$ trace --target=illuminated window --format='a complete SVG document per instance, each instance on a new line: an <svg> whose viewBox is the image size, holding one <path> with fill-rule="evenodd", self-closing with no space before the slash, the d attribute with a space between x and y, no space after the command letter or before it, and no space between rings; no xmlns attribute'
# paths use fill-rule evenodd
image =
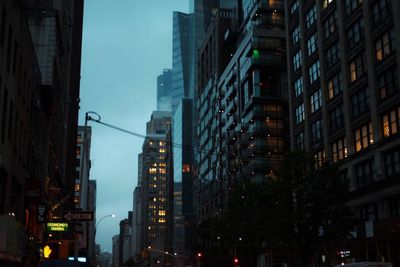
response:
<svg viewBox="0 0 400 267"><path fill-rule="evenodd" d="M159 210L158 213L159 216L166 216L166 211L164 210Z"/></svg>
<svg viewBox="0 0 400 267"><path fill-rule="evenodd" d="M373 124L369 123L359 128L354 131L354 135L355 147L357 152L365 148L374 143L374 139L372 125Z"/></svg>
<svg viewBox="0 0 400 267"><path fill-rule="evenodd" d="M334 163L347 157L347 153L346 140L345 138L342 138L338 140L331 144L332 154L332 160Z"/></svg>
<svg viewBox="0 0 400 267"><path fill-rule="evenodd" d="M182 172L185 173L190 173L190 165L186 164L184 164L182 168Z"/></svg>
<svg viewBox="0 0 400 267"><path fill-rule="evenodd" d="M160 165L158 166L162 167L166 167L166 163L164 162L158 164Z"/></svg>
<svg viewBox="0 0 400 267"><path fill-rule="evenodd" d="M391 30L385 33L376 40L375 45L375 58L377 62L381 61L392 53L394 49L393 50L394 38L394 34L393 27Z"/></svg>
<svg viewBox="0 0 400 267"><path fill-rule="evenodd" d="M322 150L314 154L314 157L315 165L317 169L322 166L325 161L325 152L326 151Z"/></svg>
<svg viewBox="0 0 400 267"><path fill-rule="evenodd" d="M149 144L151 146L155 146L158 144L156 142L152 141L150 141Z"/></svg>
<svg viewBox="0 0 400 267"><path fill-rule="evenodd" d="M341 87L341 82L340 73L336 73L332 78L328 79L327 83L328 93L328 98L331 99L338 95L342 90Z"/></svg>
<svg viewBox="0 0 400 267"><path fill-rule="evenodd" d="M399 132L400 130L400 107L387 113L382 116L382 124L384 138L395 134Z"/></svg>
<svg viewBox="0 0 400 267"><path fill-rule="evenodd" d="M165 156L160 155L159 158L160 160L164 160L165 158Z"/></svg>
<svg viewBox="0 0 400 267"><path fill-rule="evenodd" d="M77 146L76 153L77 156L80 156L81 154L81 147L79 146Z"/></svg>
<svg viewBox="0 0 400 267"><path fill-rule="evenodd" d="M157 168L149 168L149 173L153 174L157 173Z"/></svg>
<svg viewBox="0 0 400 267"><path fill-rule="evenodd" d="M74 202L75 204L79 204L79 197L75 196L74 198Z"/></svg>
<svg viewBox="0 0 400 267"><path fill-rule="evenodd" d="M328 7L329 5L329 4L333 2L333 0L323 0L322 3L322 8L324 9Z"/></svg>
<svg viewBox="0 0 400 267"><path fill-rule="evenodd" d="M159 168L159 173L162 174L166 174L166 169L164 168Z"/></svg>
<svg viewBox="0 0 400 267"><path fill-rule="evenodd" d="M149 187L154 188L158 187L156 186L158 185L154 183L150 183L149 186Z"/></svg>
<svg viewBox="0 0 400 267"><path fill-rule="evenodd" d="M163 141L159 141L159 146L165 146L166 144L167 143Z"/></svg>
<svg viewBox="0 0 400 267"><path fill-rule="evenodd" d="M166 153L166 149L164 148L160 148L159 151L159 153Z"/></svg>
<svg viewBox="0 0 400 267"><path fill-rule="evenodd" d="M76 192L80 191L80 184L75 184L75 190Z"/></svg>
<svg viewBox="0 0 400 267"><path fill-rule="evenodd" d="M365 57L364 53L357 55L356 57L349 62L349 66L350 82L353 82L360 78L360 76L364 74L365 70L364 69Z"/></svg>
<svg viewBox="0 0 400 267"><path fill-rule="evenodd" d="M165 223L166 221L166 219L164 218L159 218L158 221L160 223Z"/></svg>

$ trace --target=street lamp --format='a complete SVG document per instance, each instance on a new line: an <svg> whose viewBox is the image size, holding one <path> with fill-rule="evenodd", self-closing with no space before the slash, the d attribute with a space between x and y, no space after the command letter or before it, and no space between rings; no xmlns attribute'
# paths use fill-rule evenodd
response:
<svg viewBox="0 0 400 267"><path fill-rule="evenodd" d="M102 220L103 221L105 218L112 217L110 218L114 218L117 216L114 214L108 214L110 215L106 215L100 218L97 222L94 230L95 235L96 237L96 234L98 226Z"/></svg>

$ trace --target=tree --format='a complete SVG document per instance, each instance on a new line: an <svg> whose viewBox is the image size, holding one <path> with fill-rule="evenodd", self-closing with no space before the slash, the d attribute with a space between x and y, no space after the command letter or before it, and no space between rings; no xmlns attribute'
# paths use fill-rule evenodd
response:
<svg viewBox="0 0 400 267"><path fill-rule="evenodd" d="M253 266L258 255L266 251L295 251L304 267L315 255L316 249L327 242L346 239L354 224L354 218L345 202L348 190L348 180L340 176L336 166L326 164L317 169L315 163L311 157L303 152L290 152L284 156L280 169L274 179L270 178L261 183L243 182L230 191L227 206L222 213L203 222L199 228L200 239L212 248L209 253L226 253L230 251L238 254L244 266Z"/></svg>

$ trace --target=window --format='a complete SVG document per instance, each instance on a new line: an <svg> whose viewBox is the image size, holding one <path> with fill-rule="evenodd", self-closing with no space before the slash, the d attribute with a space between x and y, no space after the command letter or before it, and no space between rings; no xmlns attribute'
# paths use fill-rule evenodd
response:
<svg viewBox="0 0 400 267"><path fill-rule="evenodd" d="M365 148L374 143L374 138L373 133L372 124L371 122L367 124L362 126L363 127L357 128L354 132L354 138L355 148L357 152L360 151Z"/></svg>
<svg viewBox="0 0 400 267"><path fill-rule="evenodd" d="M307 28L309 28L313 25L316 20L316 16L317 16L316 12L316 8L315 5L307 12L306 17L306 24Z"/></svg>
<svg viewBox="0 0 400 267"><path fill-rule="evenodd" d="M335 64L339 61L339 46L337 42L327 49L326 54L326 60L327 66L328 68Z"/></svg>
<svg viewBox="0 0 400 267"><path fill-rule="evenodd" d="M313 54L317 49L317 40L316 33L315 33L307 40L307 44L308 54L309 56Z"/></svg>
<svg viewBox="0 0 400 267"><path fill-rule="evenodd" d="M300 26L298 25L292 32L292 41L293 45L297 44L300 39Z"/></svg>
<svg viewBox="0 0 400 267"><path fill-rule="evenodd" d="M387 113L382 116L382 122L383 136L386 137L393 135L399 132L400 130L400 107L397 108Z"/></svg>
<svg viewBox="0 0 400 267"><path fill-rule="evenodd" d="M360 19L353 23L347 30L347 36L348 48L350 49L352 48L362 40L364 36L364 31L363 18L360 18Z"/></svg>
<svg viewBox="0 0 400 267"><path fill-rule="evenodd" d="M334 163L347 157L347 149L346 144L346 140L344 137L336 141L331 144L332 155L332 159L333 163Z"/></svg>
<svg viewBox="0 0 400 267"><path fill-rule="evenodd" d="M311 113L313 113L321 108L321 89L319 89L313 93L310 98L311 109Z"/></svg>
<svg viewBox="0 0 400 267"><path fill-rule="evenodd" d="M328 79L327 84L328 92L328 96L329 100L333 98L339 94L342 90L341 89L341 82L340 73L336 73L332 78Z"/></svg>
<svg viewBox="0 0 400 267"><path fill-rule="evenodd" d="M361 220L368 221L373 221L377 219L378 219L378 214L377 207L376 203L371 203L373 204L370 204L359 207L359 217Z"/></svg>
<svg viewBox="0 0 400 267"><path fill-rule="evenodd" d="M395 149L388 151L384 153L384 165L386 178L391 178L398 177L400 174L400 147L395 148Z"/></svg>
<svg viewBox="0 0 400 267"><path fill-rule="evenodd" d="M389 96L393 95L394 93L399 91L398 74L396 66L394 66L378 76L377 79L378 88L379 96L381 100L386 98Z"/></svg>
<svg viewBox="0 0 400 267"><path fill-rule="evenodd" d="M345 3L345 13L347 16L351 14L360 4L361 6L361 4L363 0L346 0Z"/></svg>
<svg viewBox="0 0 400 267"><path fill-rule="evenodd" d="M318 60L309 68L309 74L310 84L314 83L320 76L320 64Z"/></svg>
<svg viewBox="0 0 400 267"><path fill-rule="evenodd" d="M318 169L322 166L325 161L325 152L326 151L322 150L317 152L314 154L315 167Z"/></svg>
<svg viewBox="0 0 400 267"><path fill-rule="evenodd" d="M373 19L374 26L377 26L379 23L381 21L387 17L390 13L390 8L391 10L390 4L390 0L379 0L372 5L373 17L372 15Z"/></svg>
<svg viewBox="0 0 400 267"><path fill-rule="evenodd" d="M336 10L331 14L330 14L328 18L324 21L324 30L325 38L327 38L333 34L336 31L337 27L337 22L336 24L337 18L337 12Z"/></svg>
<svg viewBox="0 0 400 267"><path fill-rule="evenodd" d="M185 173L190 173L190 169L191 169L189 164L183 164L182 168L182 172Z"/></svg>
<svg viewBox="0 0 400 267"><path fill-rule="evenodd" d="M364 73L365 69L364 71L365 56L363 52L362 54L357 55L354 59L349 62L349 66L350 82L353 82L360 78Z"/></svg>
<svg viewBox="0 0 400 267"><path fill-rule="evenodd" d="M374 171L373 173L374 165L374 161L372 160L367 160L355 165L354 167L355 179L355 184L357 189L365 187L371 185L373 182Z"/></svg>
<svg viewBox="0 0 400 267"><path fill-rule="evenodd" d="M301 51L299 51L294 55L293 60L293 67L294 71L298 70L300 68L301 64L302 57L301 55Z"/></svg>
<svg viewBox="0 0 400 267"><path fill-rule="evenodd" d="M329 6L329 4L333 2L333 0L322 0L322 8L325 9Z"/></svg>
<svg viewBox="0 0 400 267"><path fill-rule="evenodd" d="M300 104L298 107L297 106L295 111L296 113L296 123L298 124L304 121L305 116L304 115L304 103Z"/></svg>
<svg viewBox="0 0 400 267"><path fill-rule="evenodd" d="M292 4L292 5L290 9L291 16L292 15L293 15L297 12L299 7L298 2L297 0Z"/></svg>
<svg viewBox="0 0 400 267"><path fill-rule="evenodd" d="M301 77L295 81L294 84L295 96L298 97L303 93L303 78Z"/></svg>
<svg viewBox="0 0 400 267"><path fill-rule="evenodd" d="M389 200L389 206L390 216L399 216L400 214L400 196L395 196L397 197L391 197Z"/></svg>
<svg viewBox="0 0 400 267"><path fill-rule="evenodd" d="M360 115L365 112L369 109L369 96L367 95L366 88L363 88L358 91L351 96L352 112L352 116L355 117Z"/></svg>
<svg viewBox="0 0 400 267"><path fill-rule="evenodd" d="M157 168L149 168L149 173L153 174L157 173Z"/></svg>
<svg viewBox="0 0 400 267"><path fill-rule="evenodd" d="M296 144L298 149L304 149L305 147L305 143L304 132L300 132L300 133L296 135Z"/></svg>
<svg viewBox="0 0 400 267"><path fill-rule="evenodd" d="M314 144L322 140L322 120L320 119L311 124L311 142Z"/></svg>
<svg viewBox="0 0 400 267"><path fill-rule="evenodd" d="M392 53L394 49L393 47L394 41L394 34L393 27L392 29L385 33L381 36L375 41L375 58L376 62L380 62L381 61Z"/></svg>
<svg viewBox="0 0 400 267"><path fill-rule="evenodd" d="M337 130L343 127L344 125L344 121L343 104L341 103L331 110L329 111L330 129L332 131Z"/></svg>

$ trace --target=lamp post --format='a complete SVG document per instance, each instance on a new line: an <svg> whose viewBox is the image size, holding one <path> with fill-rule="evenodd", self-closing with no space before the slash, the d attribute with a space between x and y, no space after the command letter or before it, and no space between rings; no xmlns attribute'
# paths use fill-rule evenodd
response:
<svg viewBox="0 0 400 267"><path fill-rule="evenodd" d="M108 214L110 215L106 215L100 218L97 222L94 231L96 237L96 234L98 226L102 220L103 221L105 218L112 217L110 218L114 218L117 216L114 214Z"/></svg>

